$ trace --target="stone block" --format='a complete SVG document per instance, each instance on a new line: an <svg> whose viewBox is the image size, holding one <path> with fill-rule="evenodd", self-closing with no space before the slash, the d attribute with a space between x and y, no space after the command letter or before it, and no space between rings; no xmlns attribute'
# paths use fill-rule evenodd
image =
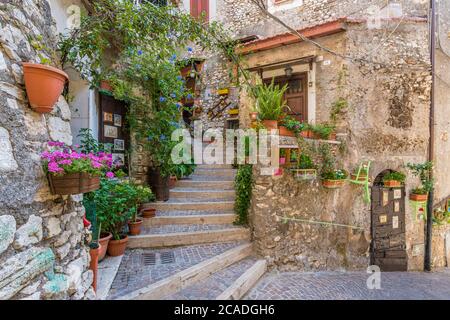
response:
<svg viewBox="0 0 450 320"><path fill-rule="evenodd" d="M42 299L62 299L66 298L69 287L69 280L67 276L63 274L53 274L50 280L45 283L42 288Z"/></svg>
<svg viewBox="0 0 450 320"><path fill-rule="evenodd" d="M0 172L5 172L14 171L18 169L18 165L14 157L13 152L12 145L11 145L9 132L4 128L0 126ZM1 86L0 89L1 91Z"/></svg>
<svg viewBox="0 0 450 320"><path fill-rule="evenodd" d="M46 239L50 238L57 235L61 233L62 229L61 231L60 219L56 217L51 217L46 221L45 226L47 230Z"/></svg>
<svg viewBox="0 0 450 320"><path fill-rule="evenodd" d="M0 300L4 300L12 298L21 290L27 286L34 278L52 268L54 261L54 254L50 248L39 248L33 247L10 258L2 264L2 268L0 270Z"/></svg>
<svg viewBox="0 0 450 320"><path fill-rule="evenodd" d="M42 218L34 215L31 215L28 220L26 224L22 225L17 231L15 237L14 244L13 242L13 247L18 250L23 249L32 244L37 243L42 240L43 236L42 222Z"/></svg>
<svg viewBox="0 0 450 320"><path fill-rule="evenodd" d="M71 113L70 108L63 96L60 96L56 105L60 113L61 118L64 120L70 121L71 119Z"/></svg>
<svg viewBox="0 0 450 320"><path fill-rule="evenodd" d="M14 240L14 235L16 231L16 222L14 217L10 215L4 215L0 216L0 254L4 252Z"/></svg>
<svg viewBox="0 0 450 320"><path fill-rule="evenodd" d="M72 137L70 123L61 119L62 118L56 117L50 117L48 120L48 126L50 137L53 141L58 141L66 143L67 145L71 145L72 143Z"/></svg>
<svg viewBox="0 0 450 320"><path fill-rule="evenodd" d="M69 252L71 247L70 248L70 243L66 243L66 244L62 246L55 249L57 257L62 260L63 259L67 256Z"/></svg>

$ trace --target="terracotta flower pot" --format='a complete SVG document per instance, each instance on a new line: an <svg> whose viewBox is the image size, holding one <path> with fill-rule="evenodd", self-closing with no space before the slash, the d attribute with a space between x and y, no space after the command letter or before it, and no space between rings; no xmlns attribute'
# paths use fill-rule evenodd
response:
<svg viewBox="0 0 450 320"><path fill-rule="evenodd" d="M295 133L294 132L289 130L285 127L283 126L279 126L279 134L280 136L284 136L295 137Z"/></svg>
<svg viewBox="0 0 450 320"><path fill-rule="evenodd" d="M143 218L151 218L155 217L156 213L156 209L152 208L144 208L141 210L141 214Z"/></svg>
<svg viewBox="0 0 450 320"><path fill-rule="evenodd" d="M359 179L357 179L357 173L351 175L351 180L360 181L365 181L367 176L366 174L361 174L359 175Z"/></svg>
<svg viewBox="0 0 450 320"><path fill-rule="evenodd" d="M100 239L99 240L100 248L98 260L100 261L103 260L106 254L109 242L113 234L109 233L105 235L101 235Z"/></svg>
<svg viewBox="0 0 450 320"><path fill-rule="evenodd" d="M100 176L92 176L86 173L74 173L72 174L67 174L60 176L55 176L51 174L48 174L48 178L50 189L52 194L63 195L80 194L90 192L99 189L100 185Z"/></svg>
<svg viewBox="0 0 450 320"><path fill-rule="evenodd" d="M322 186L329 189L335 189L340 188L345 184L345 180L333 180L323 179L322 182Z"/></svg>
<svg viewBox="0 0 450 320"><path fill-rule="evenodd" d="M333 141L337 139L337 134L334 132L333 132L329 135L328 140L333 140Z"/></svg>
<svg viewBox="0 0 450 320"><path fill-rule="evenodd" d="M169 183L169 188L171 189L175 187L177 181L177 177L175 176L170 176Z"/></svg>
<svg viewBox="0 0 450 320"><path fill-rule="evenodd" d="M385 180L387 181L383 181L384 186L387 187L392 188L401 187L401 183L400 181L392 180Z"/></svg>
<svg viewBox="0 0 450 320"><path fill-rule="evenodd" d="M114 257L123 255L125 251L127 244L128 240L128 236L124 236L123 238L119 240L115 240L111 239L109 242L107 251L108 255Z"/></svg>
<svg viewBox="0 0 450 320"><path fill-rule="evenodd" d="M278 129L278 121L276 120L263 120L262 122L264 126L267 130L276 129Z"/></svg>
<svg viewBox="0 0 450 320"><path fill-rule="evenodd" d="M258 118L258 112L250 112L250 118L252 121L256 121Z"/></svg>
<svg viewBox="0 0 450 320"><path fill-rule="evenodd" d="M304 131L303 131L299 134L304 138L312 138L313 136L313 134L311 130L306 130Z"/></svg>
<svg viewBox="0 0 450 320"><path fill-rule="evenodd" d="M98 269L99 255L102 247L101 244L98 244L96 248L90 248L90 264L89 269L93 271L93 281L92 285L95 292L97 288L97 275Z"/></svg>
<svg viewBox="0 0 450 320"><path fill-rule="evenodd" d="M28 98L31 108L37 112L42 113L46 113L51 112L54 106L62 92L66 81L68 81L68 75L63 71L53 67L40 64L28 63L23 63L23 69L25 85Z"/></svg>
<svg viewBox="0 0 450 320"><path fill-rule="evenodd" d="M141 229L143 221L143 219L139 218L137 218L136 221L129 221L128 223L129 231L130 235L138 235L141 233Z"/></svg>
<svg viewBox="0 0 450 320"><path fill-rule="evenodd" d="M428 200L428 194L415 194L411 193L410 196L410 200L413 201L418 201L423 202Z"/></svg>

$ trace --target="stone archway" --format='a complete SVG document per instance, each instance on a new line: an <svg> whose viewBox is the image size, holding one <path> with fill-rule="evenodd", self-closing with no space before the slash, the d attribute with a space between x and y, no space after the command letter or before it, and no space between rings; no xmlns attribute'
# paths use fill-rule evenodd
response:
<svg viewBox="0 0 450 320"><path fill-rule="evenodd" d="M372 235L371 252L371 265L376 265L380 267L381 271L407 271L407 259L405 233L405 188L388 188L383 186L382 179L384 175L394 170L385 170L378 175L374 181L371 194L371 231Z"/></svg>

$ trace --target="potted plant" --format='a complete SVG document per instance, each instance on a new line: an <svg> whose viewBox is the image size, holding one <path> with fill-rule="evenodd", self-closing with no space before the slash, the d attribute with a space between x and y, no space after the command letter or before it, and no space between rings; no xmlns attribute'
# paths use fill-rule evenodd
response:
<svg viewBox="0 0 450 320"><path fill-rule="evenodd" d="M406 175L400 172L392 172L383 176L383 183L385 187L394 188L396 188L401 187L404 182L406 178Z"/></svg>
<svg viewBox="0 0 450 320"><path fill-rule="evenodd" d="M55 142L51 141L47 143L53 150L43 152L41 155L44 170L47 175L50 187L51 193L62 195L78 194L90 192L99 188L100 176L103 172L111 168L112 164L112 155L108 153L100 152L96 154L91 153L87 154L78 152L61 142Z"/></svg>
<svg viewBox="0 0 450 320"><path fill-rule="evenodd" d="M144 219L137 217L138 213L138 208L143 202L148 201L152 194L151 190L147 187L141 186L135 186L131 185L135 188L135 197L129 200L135 205L132 208L132 217L128 223L129 231L131 235L139 235L141 232L141 227Z"/></svg>
<svg viewBox="0 0 450 320"><path fill-rule="evenodd" d="M280 154L279 163L282 167L283 166L286 164L286 150L284 149L280 149Z"/></svg>
<svg viewBox="0 0 450 320"><path fill-rule="evenodd" d="M406 167L412 171L413 175L419 177L421 181L421 186L413 189L410 195L410 200L424 202L428 200L428 194L432 189L434 184L432 179L430 179L430 174L433 168L433 162L426 162L424 163L414 164L408 163Z"/></svg>
<svg viewBox="0 0 450 320"><path fill-rule="evenodd" d="M307 154L303 153L299 156L298 160L297 167L290 170L293 172L295 178L300 181L305 180L312 180L316 178L317 176L317 168L313 161L312 160Z"/></svg>
<svg viewBox="0 0 450 320"><path fill-rule="evenodd" d="M323 124L319 124L315 125L309 125L308 128L310 131L309 136L310 134L310 138L317 139L330 140L334 140L336 139L336 135L334 132L335 128L333 125Z"/></svg>
<svg viewBox="0 0 450 320"><path fill-rule="evenodd" d="M122 181L115 179L102 179L101 186L94 194L94 200L96 204L97 213L97 217L101 226L101 231L111 233L112 237L109 242L107 250L109 256L119 256L124 253L128 241L128 237L124 231L124 228L131 216L136 205L137 193L135 186L128 181Z"/></svg>
<svg viewBox="0 0 450 320"><path fill-rule="evenodd" d="M321 174L322 182L323 187L331 189L334 189L342 187L345 183L346 180L348 176L348 174L345 170L341 169L337 169L337 170L326 171Z"/></svg>
<svg viewBox="0 0 450 320"><path fill-rule="evenodd" d="M274 129L278 129L278 122L282 115L284 110L287 106L284 97L284 95L287 89L287 84L281 88L272 81L269 85L265 84L261 84L255 88L254 93L257 105L257 109L259 117L265 127L269 130Z"/></svg>
<svg viewBox="0 0 450 320"><path fill-rule="evenodd" d="M307 125L289 116L285 116L279 128L279 134L282 136L289 136L293 137L301 135L302 131L303 133L307 127Z"/></svg>

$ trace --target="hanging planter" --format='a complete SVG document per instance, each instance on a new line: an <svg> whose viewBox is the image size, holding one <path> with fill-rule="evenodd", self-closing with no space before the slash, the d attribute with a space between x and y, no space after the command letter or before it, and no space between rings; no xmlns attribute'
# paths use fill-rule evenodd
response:
<svg viewBox="0 0 450 320"><path fill-rule="evenodd" d="M351 176L351 180L358 181L362 181L360 182L366 181L367 177L367 174L361 173L360 172L359 178L357 174L358 173L353 173Z"/></svg>
<svg viewBox="0 0 450 320"><path fill-rule="evenodd" d="M293 174L295 179L299 181L309 180L313 180L317 178L317 170L315 169L291 169L291 171Z"/></svg>
<svg viewBox="0 0 450 320"><path fill-rule="evenodd" d="M341 188L345 183L348 176L348 173L344 170L333 170L328 172L324 172L322 175L322 186L329 189L334 189Z"/></svg>
<svg viewBox="0 0 450 320"><path fill-rule="evenodd" d="M409 198L410 198L411 201L424 202L426 202L428 199L428 194L419 194L411 193Z"/></svg>
<svg viewBox="0 0 450 320"><path fill-rule="evenodd" d="M405 181L406 175L400 172L392 172L383 176L383 184L385 187L392 188L397 188L401 187L404 181Z"/></svg>
<svg viewBox="0 0 450 320"><path fill-rule="evenodd" d="M27 94L30 105L33 110L40 113L50 113L62 92L65 84L68 79L68 75L63 71L53 67L45 65L32 63L23 63L24 80Z"/></svg>
<svg viewBox="0 0 450 320"><path fill-rule="evenodd" d="M335 180L323 179L322 182L322 186L329 189L335 189L340 188L345 184L345 180Z"/></svg>
<svg viewBox="0 0 450 320"><path fill-rule="evenodd" d="M71 174L67 174L60 176L56 176L52 174L48 174L48 179L50 187L51 193L55 195L70 195L86 193L99 189L100 185L100 177L91 175L87 173L73 173Z"/></svg>

